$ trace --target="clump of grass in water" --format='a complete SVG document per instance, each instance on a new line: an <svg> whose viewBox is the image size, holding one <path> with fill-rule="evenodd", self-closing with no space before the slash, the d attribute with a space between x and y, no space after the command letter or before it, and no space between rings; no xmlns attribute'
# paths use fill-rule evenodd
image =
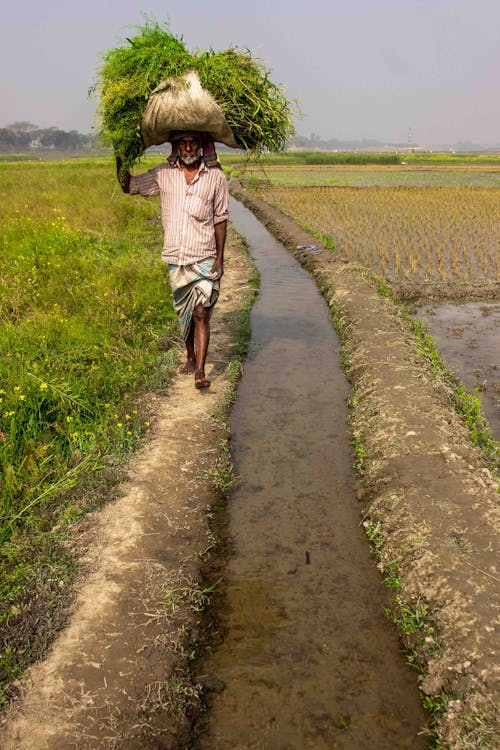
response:
<svg viewBox="0 0 500 750"><path fill-rule="evenodd" d="M149 95L161 81L173 77L180 77L191 68L197 72L203 85L220 105L239 145L243 148L259 152L265 149L273 151L283 149L287 140L294 132L291 116L291 107L281 87L271 82L268 70L247 52L241 52L233 48L222 52L208 51L194 56L186 49L181 39L170 33L167 24L161 25L151 19L146 19L145 26L138 28L135 36L126 40L126 44L108 51L103 56L103 64L99 72L98 81L91 91L99 94L99 112L103 141L124 157L124 168L130 169L145 149L141 139L141 123Z"/></svg>

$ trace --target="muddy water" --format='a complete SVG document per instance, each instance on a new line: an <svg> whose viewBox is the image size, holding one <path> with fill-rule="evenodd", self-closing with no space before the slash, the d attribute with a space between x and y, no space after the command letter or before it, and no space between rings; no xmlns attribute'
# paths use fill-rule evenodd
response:
<svg viewBox="0 0 500 750"><path fill-rule="evenodd" d="M326 307L312 280L246 209L233 202L232 218L237 230L246 236L261 275L261 293L252 312L252 342L231 420L233 460L238 479L229 501L230 535L234 551L227 565L227 598L221 616L226 635L221 645L199 665L199 676L219 689L208 693L209 710L195 747L199 750L253 749L268 750L303 750L417 748L428 747L421 732L425 719L418 700L416 674L408 667L398 649L398 638L384 616L385 593L360 526L360 507L355 494L351 455L346 427L348 387L339 366L339 346Z"/></svg>
<svg viewBox="0 0 500 750"><path fill-rule="evenodd" d="M493 436L500 441L500 304L496 302L468 303L426 306L417 313L417 317L423 320L428 326L435 340L438 349L448 366L456 372L469 391L475 390L481 401L483 411L490 424Z"/></svg>

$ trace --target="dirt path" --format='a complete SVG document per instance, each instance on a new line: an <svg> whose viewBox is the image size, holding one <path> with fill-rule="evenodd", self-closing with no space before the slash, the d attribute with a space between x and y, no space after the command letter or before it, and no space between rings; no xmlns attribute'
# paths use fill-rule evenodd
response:
<svg viewBox="0 0 500 750"><path fill-rule="evenodd" d="M231 387L225 375L229 351L234 339L236 317L249 294L248 282L253 272L247 254L233 235L230 242L224 285L213 321L214 334L209 359L212 388L196 392L191 377L179 376L164 397L158 397L153 435L130 466L129 481L123 485L123 495L94 517L90 530L95 539L84 565L86 570L68 626L57 639L48 658L32 668L21 699L12 704L4 716L0 744L1 750L67 750L71 748L144 750L182 746L191 726L185 716L197 702L197 690L188 671L189 653L195 647L204 595L200 587L201 569L214 540L209 525L209 509L214 499L214 481L207 475L221 460L224 429L211 415L222 406Z"/></svg>
<svg viewBox="0 0 500 750"><path fill-rule="evenodd" d="M442 383L433 381L432 374L418 355L410 329L395 303L379 294L365 271L325 251L313 254L297 250L297 246L319 243L280 212L235 184L232 193L252 210L316 278L327 300L335 307L345 341L344 350L351 385L352 427L362 479L358 492L364 515L364 523L380 557L379 568L396 592L393 613L421 670L421 687L430 709L436 713L443 746L458 750L500 747L500 731L497 707L500 694L500 644L498 626L500 602L498 541L499 517L497 480L485 466L481 452L472 445L467 427L454 411L449 391Z"/></svg>

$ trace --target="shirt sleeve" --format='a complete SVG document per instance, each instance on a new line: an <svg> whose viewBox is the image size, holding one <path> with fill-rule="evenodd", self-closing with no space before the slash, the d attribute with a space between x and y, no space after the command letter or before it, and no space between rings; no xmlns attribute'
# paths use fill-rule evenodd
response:
<svg viewBox="0 0 500 750"><path fill-rule="evenodd" d="M158 168L153 168L147 172L136 176L131 176L130 181L130 186L129 190L130 194L139 194L145 197L155 196L160 194L160 191L158 179Z"/></svg>
<svg viewBox="0 0 500 750"><path fill-rule="evenodd" d="M222 222L228 220L228 200L229 198L227 182L225 175L221 172L220 177L219 184L216 189L214 201L214 220L213 218L214 225Z"/></svg>

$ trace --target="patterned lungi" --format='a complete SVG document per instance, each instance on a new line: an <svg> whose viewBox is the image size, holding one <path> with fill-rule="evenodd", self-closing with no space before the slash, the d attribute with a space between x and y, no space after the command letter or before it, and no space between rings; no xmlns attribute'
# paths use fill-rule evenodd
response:
<svg viewBox="0 0 500 750"><path fill-rule="evenodd" d="M190 330L193 312L196 306L201 303L209 312L209 317L219 296L220 284L220 279L214 280L210 278L209 273L215 261L214 256L188 265L181 266L168 263L170 282L173 294L174 306L179 318L179 323L184 340L186 340Z"/></svg>

